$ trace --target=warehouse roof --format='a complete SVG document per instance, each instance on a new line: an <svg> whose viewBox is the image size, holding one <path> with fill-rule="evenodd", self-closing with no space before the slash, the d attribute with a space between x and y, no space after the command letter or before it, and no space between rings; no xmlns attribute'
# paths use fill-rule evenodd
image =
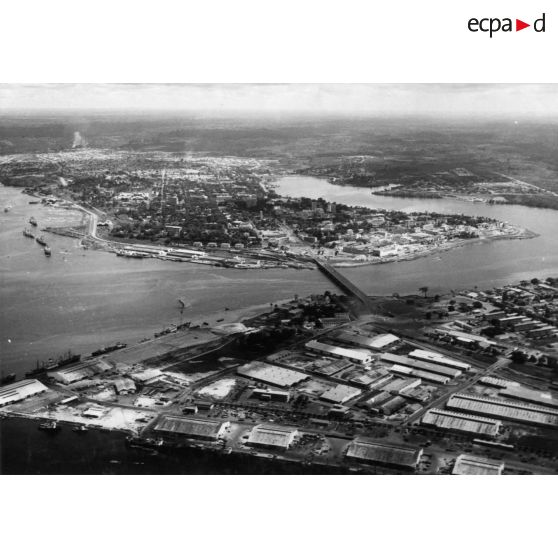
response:
<svg viewBox="0 0 558 558"><path fill-rule="evenodd" d="M193 418L171 415L161 416L154 430L165 433L178 434L188 437L217 439L223 429L228 423L216 420L197 418Z"/></svg>
<svg viewBox="0 0 558 558"><path fill-rule="evenodd" d="M293 440L297 433L297 429L273 424L261 424L252 429L247 444L256 446L271 447L286 449L292 444Z"/></svg>
<svg viewBox="0 0 558 558"><path fill-rule="evenodd" d="M504 463L494 460L488 459L466 454L462 454L457 457L452 473L458 475L501 475L504 468Z"/></svg>
<svg viewBox="0 0 558 558"><path fill-rule="evenodd" d="M61 371L51 372L47 374L48 377L65 384L69 384L78 381L89 378L89 374L85 370L81 369L79 370L75 370Z"/></svg>
<svg viewBox="0 0 558 558"><path fill-rule="evenodd" d="M150 369L142 371L129 374L135 380L141 382L147 382L156 378L162 376L162 372L157 369Z"/></svg>
<svg viewBox="0 0 558 558"><path fill-rule="evenodd" d="M435 426L439 428L453 430L458 430L492 437L497 435L502 423L498 420L460 413L451 412L439 409L430 409L423 417L421 423Z"/></svg>
<svg viewBox="0 0 558 558"><path fill-rule="evenodd" d="M347 458L374 463L409 468L415 468L420 460L422 453L422 449L406 446L402 446L375 442L364 439L357 439L348 445Z"/></svg>
<svg viewBox="0 0 558 558"><path fill-rule="evenodd" d="M393 364L398 364L409 367L455 378L461 375L461 371L440 364L427 362L405 356L389 353L383 353L380 359Z"/></svg>
<svg viewBox="0 0 558 558"><path fill-rule="evenodd" d="M248 364L241 366L237 369L237 374L252 379L264 382L273 385L281 387L289 387L298 383L308 378L308 375L286 368L259 361L255 361Z"/></svg>
<svg viewBox="0 0 558 558"><path fill-rule="evenodd" d="M390 368L390 372L392 372L406 375L419 378L436 383L445 384L449 382L449 377L438 374L421 370L417 370L406 366L395 364Z"/></svg>
<svg viewBox="0 0 558 558"><path fill-rule="evenodd" d="M451 396L446 405L449 408L457 409L483 415L497 417L513 421L544 425L558 426L558 410L517 402L502 400L497 398L481 397L465 394L456 394Z"/></svg>
<svg viewBox="0 0 558 558"><path fill-rule="evenodd" d="M368 351L360 349L350 349L333 345L332 345L315 340L311 340L304 345L308 349L327 353L336 356L343 357L360 362L369 362L371 359L371 355Z"/></svg>
<svg viewBox="0 0 558 558"><path fill-rule="evenodd" d="M20 381L4 387L0 387L0 406L5 405L19 401L36 394L46 391L47 387L43 385L40 381L33 379L28 379L26 380Z"/></svg>
<svg viewBox="0 0 558 558"><path fill-rule="evenodd" d="M360 389L340 384L339 384L324 392L320 397L320 399L336 403L343 403L361 394L362 392Z"/></svg>
<svg viewBox="0 0 558 558"><path fill-rule="evenodd" d="M365 348L369 348L379 350L395 342L399 341L399 337L391 334L385 334L377 335L371 338L367 336L355 333L344 331L337 336L337 339L341 341L361 346Z"/></svg>
<svg viewBox="0 0 558 558"><path fill-rule="evenodd" d="M407 356L428 362L437 363L464 371L470 370L471 365L463 362L448 358L441 354L433 352L420 349L415 349Z"/></svg>
<svg viewBox="0 0 558 558"><path fill-rule="evenodd" d="M522 400L544 406L558 408L558 399L553 397L549 392L544 392L519 386L507 386L505 390L501 391L499 395L514 399Z"/></svg>

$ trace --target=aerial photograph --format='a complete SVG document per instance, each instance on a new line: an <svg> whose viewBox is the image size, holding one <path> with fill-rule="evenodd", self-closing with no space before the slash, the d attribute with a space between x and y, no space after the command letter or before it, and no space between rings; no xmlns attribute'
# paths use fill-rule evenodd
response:
<svg viewBox="0 0 558 558"><path fill-rule="evenodd" d="M558 84L298 84L12 83L0 87L0 474L13 475L555 475L558 468Z"/></svg>

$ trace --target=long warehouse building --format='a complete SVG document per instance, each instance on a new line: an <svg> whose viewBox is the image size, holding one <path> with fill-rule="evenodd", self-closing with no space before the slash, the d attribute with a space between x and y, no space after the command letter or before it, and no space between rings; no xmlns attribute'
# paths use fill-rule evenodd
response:
<svg viewBox="0 0 558 558"><path fill-rule="evenodd" d="M531 405L510 401L506 401L494 398L477 396L465 394L456 394L451 396L446 405L447 408L492 417L496 417L507 420L532 424L552 426L558 427L558 410Z"/></svg>
<svg viewBox="0 0 558 558"><path fill-rule="evenodd" d="M383 353L380 358L384 361L392 364L396 364L429 372L436 374L440 374L452 378L456 378L461 375L461 371L444 365L427 362L401 355L390 353Z"/></svg>
<svg viewBox="0 0 558 558"><path fill-rule="evenodd" d="M414 349L408 356L416 359L437 364L439 364L460 370L463 372L471 369L471 365L463 362L448 358L441 354L420 349Z"/></svg>
<svg viewBox="0 0 558 558"><path fill-rule="evenodd" d="M460 413L451 412L440 409L430 409L423 417L421 422L424 424L447 430L465 432L475 434L480 436L495 437L499 432L502 425L501 421L493 419Z"/></svg>

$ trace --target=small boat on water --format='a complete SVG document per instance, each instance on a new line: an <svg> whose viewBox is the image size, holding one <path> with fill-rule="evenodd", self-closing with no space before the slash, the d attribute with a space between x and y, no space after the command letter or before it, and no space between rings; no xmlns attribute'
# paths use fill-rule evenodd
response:
<svg viewBox="0 0 558 558"><path fill-rule="evenodd" d="M45 256L50 257L52 252L51 253L51 249L47 244L44 248L44 252Z"/></svg>
<svg viewBox="0 0 558 558"><path fill-rule="evenodd" d="M2 379L0 380L0 384L2 385L5 385L14 382L16 379L16 375L15 373L11 373L2 377Z"/></svg>
<svg viewBox="0 0 558 558"><path fill-rule="evenodd" d="M33 226L37 226L38 224L35 218L33 217L32 216L29 220L29 223Z"/></svg>
<svg viewBox="0 0 558 558"><path fill-rule="evenodd" d="M59 427L56 421L52 420L53 421L47 421L39 424L38 429L39 427L39 430L51 431L55 431L59 429Z"/></svg>
<svg viewBox="0 0 558 558"><path fill-rule="evenodd" d="M88 430L88 428L84 425L83 424L81 425L75 426L73 429L74 432L83 433L87 432Z"/></svg>
<svg viewBox="0 0 558 558"><path fill-rule="evenodd" d="M35 238L34 235L30 230L26 228L26 229L23 230L23 235L26 237L31 238Z"/></svg>
<svg viewBox="0 0 558 558"><path fill-rule="evenodd" d="M47 244L46 240L45 240L43 235L40 236L35 238L36 242L43 246L47 246Z"/></svg>

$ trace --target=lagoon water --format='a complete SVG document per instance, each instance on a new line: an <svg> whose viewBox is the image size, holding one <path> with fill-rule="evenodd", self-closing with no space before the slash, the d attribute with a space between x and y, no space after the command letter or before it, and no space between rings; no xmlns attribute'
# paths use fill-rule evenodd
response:
<svg viewBox="0 0 558 558"><path fill-rule="evenodd" d="M477 286L481 288L537 277L558 276L558 210L530 208L516 205L492 205L449 199L417 199L390 197L375 195L367 188L359 188L332 184L323 179L301 176L291 176L280 179L276 190L279 194L287 196L298 196L303 192L305 196L315 198L321 197L328 201L347 204L409 212L430 212L486 216L520 225L538 234L538 238L522 240L501 240L488 243L471 244L461 248L417 260L345 269L344 273L368 294L414 293L422 286L429 286L430 292L448 292L453 289Z"/></svg>
<svg viewBox="0 0 558 558"><path fill-rule="evenodd" d="M318 271L274 270L261 271L223 269L150 259L130 260L99 251L83 250L77 240L45 233L53 252L51 258L45 258L38 243L21 235L31 215L36 216L40 227L81 223L82 214L70 211L29 204L31 198L14 189L0 187L0 362L3 372L16 372L20 377L40 359L56 356L68 350L84 353L117 340L134 342L178 320L178 297L188 303L184 319L199 321L207 314L290 297L295 293L302 295L333 288ZM430 211L486 215L520 224L539 234L536 239L472 245L431 257L405 262L346 269L347 276L370 294L410 293L427 284L434 293L456 288L500 284L536 276L558 275L558 212L514 206L492 206L449 200L412 200L371 195L369 190L332 185L324 180L306 177L285 177L278 182L277 191L284 195L305 195L348 204L408 211ZM10 418L0 423L0 473L242 473L322 472L268 462L255 464L252 459L230 458L189 449L177 456L152 456L126 446L124 434L92 431L82 438L67 427L54 436L37 430L37 422ZM6 214L1 210L8 205L13 207Z"/></svg>
<svg viewBox="0 0 558 558"><path fill-rule="evenodd" d="M21 235L32 214L39 222L39 227L81 223L83 216L77 212L28 203L32 198L15 189L0 186L0 208L12 206L9 212L0 214L0 270L1 292L0 344L2 371L22 374L34 366L36 361L58 356L68 350L84 354L113 341L135 342L179 320L179 298L187 303L184 320L200 321L207 314L276 300L325 290L332 286L318 271L281 269L261 271L225 269L151 259L138 260L121 258L101 251L82 250L78 240L44 233L54 253L47 259L36 242ZM404 262L344 269L344 273L366 292L373 294L410 293L427 284L432 292L446 292L455 288L502 284L534 276L545 277L558 274L558 211L515 206L492 206L453 200L417 200L371 195L370 190L329 184L326 180L292 175L278 180L277 192L283 195L305 195L346 204L409 211L477 214L517 223L541 235L531 240L507 240L471 245L430 257Z"/></svg>

